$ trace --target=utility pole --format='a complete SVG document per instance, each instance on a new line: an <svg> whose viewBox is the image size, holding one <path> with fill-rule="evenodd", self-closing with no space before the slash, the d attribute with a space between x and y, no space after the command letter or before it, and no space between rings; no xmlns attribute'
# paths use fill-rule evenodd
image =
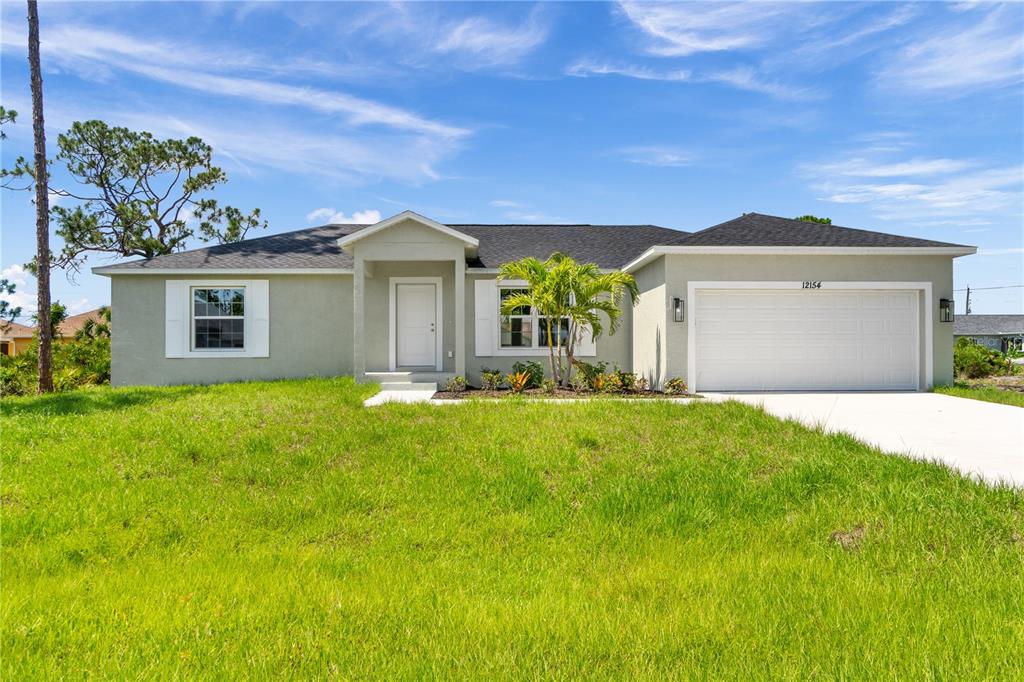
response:
<svg viewBox="0 0 1024 682"><path fill-rule="evenodd" d="M966 290L966 298L965 311L965 315L969 315L971 312L971 307L970 303L971 291L969 285Z"/></svg>

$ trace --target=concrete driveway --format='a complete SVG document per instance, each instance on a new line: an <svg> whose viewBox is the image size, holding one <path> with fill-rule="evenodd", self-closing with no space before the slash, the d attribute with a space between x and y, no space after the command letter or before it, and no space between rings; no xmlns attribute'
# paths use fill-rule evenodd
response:
<svg viewBox="0 0 1024 682"><path fill-rule="evenodd" d="M919 459L936 460L954 469L989 482L1007 482L1024 487L1024 409L1016 407L930 393L776 393L762 394L740 393L704 394L714 400L732 399L763 407L769 413L781 418L791 418L811 426L823 425L827 431L848 433L887 452L904 454Z"/></svg>

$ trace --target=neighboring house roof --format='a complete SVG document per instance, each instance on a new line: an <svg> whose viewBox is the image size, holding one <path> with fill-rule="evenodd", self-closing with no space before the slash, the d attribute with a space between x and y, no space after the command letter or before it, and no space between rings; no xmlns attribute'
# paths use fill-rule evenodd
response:
<svg viewBox="0 0 1024 682"><path fill-rule="evenodd" d="M754 213L747 213L739 217L680 238L670 244L690 246L765 246L798 247L816 246L827 247L958 247L962 245L851 228Z"/></svg>
<svg viewBox="0 0 1024 682"><path fill-rule="evenodd" d="M975 315L957 315L954 319L954 335L960 336L1009 335L1024 335L1024 315L1005 314L1001 315Z"/></svg>
<svg viewBox="0 0 1024 682"><path fill-rule="evenodd" d="M90 311L67 317L57 328L58 335L64 337L73 337L78 330L82 328L89 319L99 322L103 321L99 308ZM37 328L16 323L11 323L9 328L0 330L0 335L3 339L30 338L34 336Z"/></svg>
<svg viewBox="0 0 1024 682"><path fill-rule="evenodd" d="M0 338L6 340L20 338L31 338L36 330L32 327L13 322L8 325L0 325Z"/></svg>
<svg viewBox="0 0 1024 682"><path fill-rule="evenodd" d="M754 213L693 233L652 225L448 224L444 227L478 242L477 255L470 258L467 265L478 268L497 268L503 263L529 256L544 258L559 250L582 262L592 262L604 268L617 268L636 263L638 258L655 255L653 249L672 249L718 247L859 247L863 248L946 247L970 251L973 247L796 220ZM368 228L378 229L381 223L373 225L328 225L225 244L95 268L98 274L116 274L121 271L197 271L214 269L242 271L257 270L350 270L354 265L352 256L344 251L337 241ZM344 239L346 245L356 240Z"/></svg>
<svg viewBox="0 0 1024 682"><path fill-rule="evenodd" d="M85 324L89 319L99 323L104 321L99 309L95 309L87 312L67 317L58 327L57 331L60 336L71 337L75 335Z"/></svg>

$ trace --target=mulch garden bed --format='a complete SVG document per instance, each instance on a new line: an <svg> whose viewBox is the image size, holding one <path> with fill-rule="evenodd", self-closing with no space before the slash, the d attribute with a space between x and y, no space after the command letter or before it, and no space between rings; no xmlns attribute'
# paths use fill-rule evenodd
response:
<svg viewBox="0 0 1024 682"><path fill-rule="evenodd" d="M457 400L472 399L505 399L517 396L529 399L570 399L574 400L599 399L655 399L701 398L696 394L667 394L656 391L644 391L613 393L593 392L594 391L581 392L559 388L553 394L538 388L527 389L518 394L508 389L498 390L484 390L470 387L461 392L438 391L434 394L433 399Z"/></svg>
<svg viewBox="0 0 1024 682"><path fill-rule="evenodd" d="M1021 392L1024 393L1024 374L1018 374L1014 375L1009 375L993 376L981 379L967 379L957 380L961 383L971 388L994 388L1002 390Z"/></svg>

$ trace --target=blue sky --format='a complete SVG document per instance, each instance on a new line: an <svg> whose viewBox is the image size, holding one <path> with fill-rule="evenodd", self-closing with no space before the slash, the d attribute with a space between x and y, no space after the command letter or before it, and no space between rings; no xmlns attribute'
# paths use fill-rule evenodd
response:
<svg viewBox="0 0 1024 682"><path fill-rule="evenodd" d="M839 224L980 246L980 254L955 261L956 288L1018 285L1024 282L1024 6L981 3L602 4L42 3L40 8L48 138L53 152L57 135L74 121L95 118L164 136L198 135L213 145L230 181L216 196L238 207L260 207L275 233L330 221L370 221L410 208L443 222L549 222L650 223L694 231L751 211L787 216L815 213ZM2 103L22 113L2 148L3 166L32 151L24 2L6 3L2 11ZM3 272L21 286L17 301L31 311L34 282L18 267L34 253L33 213L28 194L4 191L1 198ZM77 312L109 302L109 283L85 270L72 280L56 272L53 295ZM981 290L972 297L974 313L1024 312L1024 289ZM86 267L109 262L94 256Z"/></svg>

